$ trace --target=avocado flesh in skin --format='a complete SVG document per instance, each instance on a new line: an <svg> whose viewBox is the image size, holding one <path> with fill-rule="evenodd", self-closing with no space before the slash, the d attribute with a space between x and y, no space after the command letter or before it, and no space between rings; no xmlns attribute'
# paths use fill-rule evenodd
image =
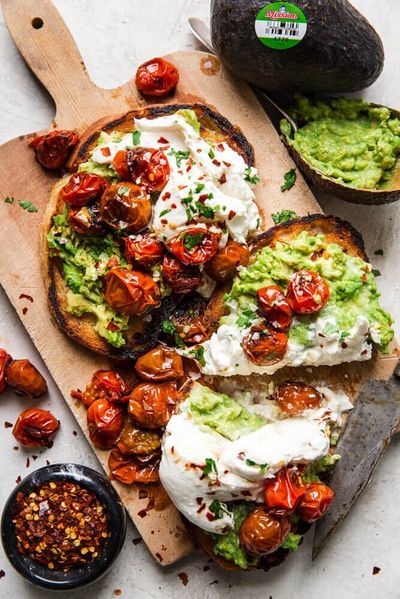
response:
<svg viewBox="0 0 400 599"><path fill-rule="evenodd" d="M346 0L293 0L294 5L302 10L307 20L307 31L303 39L297 45L287 49L277 50L264 45L257 37L255 31L255 20L260 10L269 4L268 0L213 0L211 12L211 27L212 43L223 63L236 74L251 83L269 91L289 92L295 90L338 93L357 91L371 85L381 73L384 61L384 52L381 40L376 32L366 19Z"/></svg>

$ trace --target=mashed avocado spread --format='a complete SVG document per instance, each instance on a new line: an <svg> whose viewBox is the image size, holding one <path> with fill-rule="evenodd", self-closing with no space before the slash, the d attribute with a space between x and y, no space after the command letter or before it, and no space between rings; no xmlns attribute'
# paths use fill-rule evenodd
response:
<svg viewBox="0 0 400 599"><path fill-rule="evenodd" d="M110 234L103 237L85 237L77 234L69 227L67 217L67 209L63 213L54 217L54 223L48 235L48 243L50 250L50 255L59 257L62 261L66 284L68 288L67 297L68 311L78 316L88 313L93 314L96 318L95 330L114 347L122 347L126 342L122 333L129 328L129 316L115 311L104 302L102 291L102 277L110 267L110 260L114 258L118 260L119 265L126 266L126 262L121 256L118 244Z"/></svg>
<svg viewBox="0 0 400 599"><path fill-rule="evenodd" d="M222 318L221 323L234 323L243 328L248 327L258 317L256 311L256 295L259 288L273 284L277 285L286 290L291 273L303 269L317 271L329 285L331 296L321 311L314 315L297 316L289 332L289 338L304 346L308 345L310 325L318 318L330 317L324 331L326 335L339 334L340 342L345 342L350 330L355 324L360 315L368 319L372 338L382 353L388 352L388 344L393 339L392 317L382 309L379 303L379 295L371 266L358 257L354 257L344 253L339 245L332 243L327 243L323 234L312 235L304 231L289 243L277 242L274 247L265 247L258 254L253 264L242 269L234 280L230 293L224 298L230 314Z"/></svg>
<svg viewBox="0 0 400 599"><path fill-rule="evenodd" d="M400 151L400 119L392 117L389 108L372 106L361 99L334 98L330 99L313 99L299 94L296 99L296 104L291 114L298 123L300 128L293 135L288 120L281 121L281 130L290 145L310 164L325 175L351 187L363 189L375 189L384 187L391 175Z"/></svg>

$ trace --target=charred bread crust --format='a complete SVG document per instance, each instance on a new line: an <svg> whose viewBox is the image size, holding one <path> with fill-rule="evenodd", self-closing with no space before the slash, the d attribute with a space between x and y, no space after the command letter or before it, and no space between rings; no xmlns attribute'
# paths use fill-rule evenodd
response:
<svg viewBox="0 0 400 599"><path fill-rule="evenodd" d="M234 125L226 118L205 104L197 103L193 104L155 105L132 111L119 116L97 121L81 136L81 140L71 156L68 164L70 171L75 171L81 163L88 160L90 152L93 148L101 131L111 132L117 130L124 130L129 131L132 127L132 118L155 118L168 115L183 109L193 109L196 113L203 128L213 129L217 132L222 133L222 138L230 144L244 159L249 166L254 166L254 152L252 147L246 138L238 127Z"/></svg>
<svg viewBox="0 0 400 599"><path fill-rule="evenodd" d="M168 320L179 305L182 298L172 295L163 299L160 308L152 312L152 321L141 330L142 341L128 344L120 348L113 347L94 330L94 317L90 315L76 316L67 312L66 294L67 288L64 280L61 261L57 258L49 255L47 243L47 235L52 225L53 217L62 211L63 205L57 196L63 183L59 181L53 188L50 201L44 217L41 243L42 265L50 311L56 323L70 338L95 352L119 361L135 360L156 345L164 320ZM98 120L82 134L81 140L71 156L68 166L70 171L76 171L81 163L87 161L101 131L131 131L133 127L133 117L144 118L155 118L173 113L181 109L194 109L200 121L203 135L214 142L225 141L239 153L250 166L254 164L254 155L252 147L239 129L233 125L224 117L205 105L197 103L191 104L157 105L147 107L114 117L109 117Z"/></svg>

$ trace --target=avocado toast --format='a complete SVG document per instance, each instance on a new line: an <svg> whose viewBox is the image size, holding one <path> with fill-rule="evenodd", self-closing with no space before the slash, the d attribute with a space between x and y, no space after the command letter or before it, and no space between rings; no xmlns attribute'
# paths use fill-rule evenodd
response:
<svg viewBox="0 0 400 599"><path fill-rule="evenodd" d="M117 117L98 121L83 135L69 162L72 178L62 178L54 187L44 222L42 249L45 278L50 309L59 327L74 340L97 352L118 359L133 359L155 344L162 323L179 303L184 294L197 290L206 296L212 292L215 282L203 272L202 255L197 256L195 264L185 262L185 256L200 250L208 257L228 243L245 244L246 239L255 234L261 222L251 186L257 179L252 148L239 130L206 105L186 105L152 106ZM90 186L97 188L89 202L80 199ZM175 258L178 250L184 254L181 262Z"/></svg>

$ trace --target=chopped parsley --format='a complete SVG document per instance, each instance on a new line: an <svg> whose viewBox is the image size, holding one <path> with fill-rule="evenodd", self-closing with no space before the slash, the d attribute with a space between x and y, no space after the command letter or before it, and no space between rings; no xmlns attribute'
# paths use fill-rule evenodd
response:
<svg viewBox="0 0 400 599"><path fill-rule="evenodd" d="M188 233L185 235L184 242L184 246L189 250L193 250L196 246L200 244L203 238L203 233L196 233L194 234Z"/></svg>
<svg viewBox="0 0 400 599"><path fill-rule="evenodd" d="M204 367L206 363L204 357L204 347L200 345L197 349L194 349L190 352L200 364Z"/></svg>
<svg viewBox="0 0 400 599"><path fill-rule="evenodd" d="M215 153L212 147L210 147L208 154L208 156L211 158L209 159L214 159L215 157Z"/></svg>
<svg viewBox="0 0 400 599"><path fill-rule="evenodd" d="M270 466L266 463L262 464L258 464L258 463L250 459L246 459L246 465L251 466L258 466L261 472L262 473L266 472L264 471Z"/></svg>
<svg viewBox="0 0 400 599"><path fill-rule="evenodd" d="M172 321L168 320L164 320L161 327L163 332L171 335L174 337L175 343L178 347L185 347L185 343L184 342L177 331L176 326Z"/></svg>
<svg viewBox="0 0 400 599"><path fill-rule="evenodd" d="M20 207L30 213L36 213L38 212L38 208L29 201L19 201L18 203Z"/></svg>
<svg viewBox="0 0 400 599"><path fill-rule="evenodd" d="M259 175L258 177L257 173L253 173L252 168L247 166L244 172L244 180L249 182L253 184L257 184L260 180Z"/></svg>
<svg viewBox="0 0 400 599"><path fill-rule="evenodd" d="M285 549L289 549L291 551L297 551L299 547L300 543L302 539L302 534L290 533L289 534L285 540L282 544L281 547Z"/></svg>
<svg viewBox="0 0 400 599"><path fill-rule="evenodd" d="M257 317L257 313L253 310L249 308L243 310L241 316L237 319L236 323L239 327L244 328L246 328L251 325L252 321L256 319Z"/></svg>
<svg viewBox="0 0 400 599"><path fill-rule="evenodd" d="M377 269L372 269L372 271L371 271L374 276L374 277L378 277L381 276L381 272Z"/></svg>
<svg viewBox="0 0 400 599"><path fill-rule="evenodd" d="M201 193L201 191L205 188L205 184L200 182L199 181L196 185L195 192L197 194Z"/></svg>
<svg viewBox="0 0 400 599"><path fill-rule="evenodd" d="M342 331L340 335L339 342L339 343L343 343L345 338L347 338L350 334L350 333L346 331Z"/></svg>
<svg viewBox="0 0 400 599"><path fill-rule="evenodd" d="M9 196L4 199L4 202L9 204L13 204L14 200L14 198Z"/></svg>
<svg viewBox="0 0 400 599"><path fill-rule="evenodd" d="M285 192L286 190L290 190L294 185L296 181L297 176L296 174L296 170L293 168L284 174L284 182L281 186L281 192Z"/></svg>
<svg viewBox="0 0 400 599"><path fill-rule="evenodd" d="M226 506L219 501L217 500L213 500L209 506L209 511L213 514L214 514L215 519L219 519L222 518L224 513L227 513L227 509Z"/></svg>
<svg viewBox="0 0 400 599"><path fill-rule="evenodd" d="M206 205L199 201L195 201L197 202L195 204L198 211L199 215L203 216L206 218L213 219L215 215L215 208Z"/></svg>
<svg viewBox="0 0 400 599"><path fill-rule="evenodd" d="M280 224L291 220L295 218L298 218L298 216L294 211L290 210L283 210L279 212L271 214L273 220L275 224Z"/></svg>
<svg viewBox="0 0 400 599"><path fill-rule="evenodd" d="M171 150L168 155L174 156L178 167L181 167L182 160L186 160L190 157L190 152L188 151L176 151L175 149L171 148Z"/></svg>
<svg viewBox="0 0 400 599"><path fill-rule="evenodd" d="M123 186L119 188L117 192L118 196L120 196L120 197L128 193L129 193L130 190L128 186Z"/></svg>
<svg viewBox="0 0 400 599"><path fill-rule="evenodd" d="M339 332L339 328L337 324L327 323L324 328L322 332L326 335L328 336Z"/></svg>
<svg viewBox="0 0 400 599"><path fill-rule="evenodd" d="M171 209L166 209L162 211L161 210L160 216L159 214L160 218L165 215L169 213L170 211L171 213Z"/></svg>
<svg viewBox="0 0 400 599"><path fill-rule="evenodd" d="M205 465L203 468L203 474L207 476L212 472L213 472L218 475L218 471L216 463L214 459L210 458L206 458L205 461Z"/></svg>
<svg viewBox="0 0 400 599"><path fill-rule="evenodd" d="M136 130L132 134L132 142L134 146L135 146L139 145L141 137L141 132Z"/></svg>

